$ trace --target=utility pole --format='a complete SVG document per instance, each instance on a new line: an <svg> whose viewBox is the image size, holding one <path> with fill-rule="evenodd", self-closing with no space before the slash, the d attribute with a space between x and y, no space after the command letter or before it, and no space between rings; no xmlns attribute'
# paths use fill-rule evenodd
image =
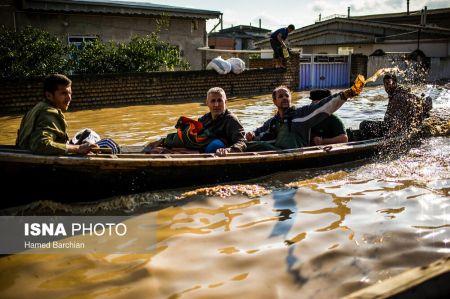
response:
<svg viewBox="0 0 450 299"><path fill-rule="evenodd" d="M422 27L426 28L426 22L427 6L425 6L424 9L421 10L421 18L420 25L418 30L417 45L417 49L420 49L420 36Z"/></svg>

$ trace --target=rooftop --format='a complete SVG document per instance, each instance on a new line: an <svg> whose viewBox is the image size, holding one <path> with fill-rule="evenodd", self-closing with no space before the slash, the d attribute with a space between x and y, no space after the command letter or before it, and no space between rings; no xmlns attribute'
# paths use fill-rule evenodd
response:
<svg viewBox="0 0 450 299"><path fill-rule="evenodd" d="M236 38L234 37L243 38L262 38L266 37L267 34L271 32L271 30L266 29L258 27L246 25L237 25L239 26L234 26L229 28L223 29L217 32L213 32L208 35L210 37L227 37Z"/></svg>
<svg viewBox="0 0 450 299"><path fill-rule="evenodd" d="M212 19L217 18L221 15L221 11L214 11L190 8L181 7L157 4L146 2L111 1L99 0L20 0L22 9L29 10L45 11L64 12L87 13L117 14L134 15L162 15L182 17L190 17L195 18Z"/></svg>

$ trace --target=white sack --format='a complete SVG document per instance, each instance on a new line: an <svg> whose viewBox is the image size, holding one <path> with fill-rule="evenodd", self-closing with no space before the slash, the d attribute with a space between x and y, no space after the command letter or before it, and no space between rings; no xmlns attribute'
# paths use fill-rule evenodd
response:
<svg viewBox="0 0 450 299"><path fill-rule="evenodd" d="M227 61L221 58L221 56L219 56L215 58L207 65L206 69L209 70L214 70L218 73L223 75L229 73L231 70L231 64Z"/></svg>
<svg viewBox="0 0 450 299"><path fill-rule="evenodd" d="M242 59L233 57L234 58L227 59L226 61L230 63L231 67L231 71L236 74L238 74L242 73L245 69L245 63Z"/></svg>

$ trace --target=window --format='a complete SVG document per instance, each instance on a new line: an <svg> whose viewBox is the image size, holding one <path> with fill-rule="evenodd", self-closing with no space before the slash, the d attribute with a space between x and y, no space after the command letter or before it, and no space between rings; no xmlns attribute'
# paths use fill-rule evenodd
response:
<svg viewBox="0 0 450 299"><path fill-rule="evenodd" d="M194 19L193 21L192 19L191 26L191 30L198 30L199 26L198 20Z"/></svg>
<svg viewBox="0 0 450 299"><path fill-rule="evenodd" d="M352 47L338 47L338 54L341 55L346 55L353 54L354 48Z"/></svg>
<svg viewBox="0 0 450 299"><path fill-rule="evenodd" d="M95 41L99 37L91 35L89 36L69 36L68 39L68 43L69 45L73 45L77 48L80 48L84 41L86 43Z"/></svg>

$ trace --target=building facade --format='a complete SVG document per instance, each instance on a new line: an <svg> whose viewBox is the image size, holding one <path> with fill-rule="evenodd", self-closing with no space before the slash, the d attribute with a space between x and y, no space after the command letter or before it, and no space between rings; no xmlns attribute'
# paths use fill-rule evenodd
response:
<svg viewBox="0 0 450 299"><path fill-rule="evenodd" d="M267 37L270 32L270 30L259 27L252 26L246 25L238 25L215 32L209 34L208 42L208 46L212 49L240 50L249 50L254 49L254 43Z"/></svg>
<svg viewBox="0 0 450 299"><path fill-rule="evenodd" d="M147 35L155 31L158 27L158 22L164 20L166 24L159 33L160 39L178 47L183 58L190 63L192 70L200 69L204 67L206 60L203 54L196 49L207 45L206 20L218 18L222 14L217 11L202 10L147 3L142 3L119 1L83 0L0 0L0 24L18 30L24 27L29 26L45 30L56 35L68 43L77 45L83 41L94 39L99 39L104 42L114 41L119 42L127 42L135 35Z"/></svg>
<svg viewBox="0 0 450 299"><path fill-rule="evenodd" d="M288 43L290 47L300 48L303 54L322 55L340 55L356 54L369 57L368 68L368 75L374 69L382 65L371 62L373 57L385 53L392 56L404 55L418 50L426 56L431 65L431 72L430 79L434 80L444 78L450 78L450 28L446 27L450 18L450 9L428 10L428 18L422 18L422 23L419 16L419 23L414 24L417 20L417 12L398 14L389 14L382 16L377 15L353 17L338 16L321 21L311 25L300 28L289 34ZM256 43L261 49L270 49L269 38ZM393 58L385 56L385 64L389 65Z"/></svg>

